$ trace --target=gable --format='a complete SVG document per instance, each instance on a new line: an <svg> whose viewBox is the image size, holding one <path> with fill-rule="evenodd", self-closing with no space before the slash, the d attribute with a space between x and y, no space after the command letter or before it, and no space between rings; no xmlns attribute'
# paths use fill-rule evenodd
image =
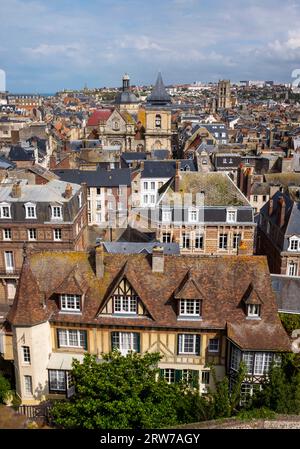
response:
<svg viewBox="0 0 300 449"><path fill-rule="evenodd" d="M255 289L252 283L250 283L244 295L243 300L245 304L263 304L263 302L260 296L256 290Z"/></svg>
<svg viewBox="0 0 300 449"><path fill-rule="evenodd" d="M181 283L178 288L174 295L175 299L203 299L203 293L202 293L198 284L193 278L191 274L190 270L189 270Z"/></svg>

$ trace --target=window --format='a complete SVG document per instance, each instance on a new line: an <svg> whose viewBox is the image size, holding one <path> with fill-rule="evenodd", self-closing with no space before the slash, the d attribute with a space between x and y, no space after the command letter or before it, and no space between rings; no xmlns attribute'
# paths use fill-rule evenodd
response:
<svg viewBox="0 0 300 449"><path fill-rule="evenodd" d="M256 203L258 200L258 196L256 195L253 196L253 201Z"/></svg>
<svg viewBox="0 0 300 449"><path fill-rule="evenodd" d="M102 221L102 217L101 213L96 213L96 222L99 223Z"/></svg>
<svg viewBox="0 0 300 449"><path fill-rule="evenodd" d="M140 352L140 337L139 333L129 332L112 332L112 349L118 349L121 353L121 354L125 355L130 351L136 352Z"/></svg>
<svg viewBox="0 0 300 449"><path fill-rule="evenodd" d="M148 195L144 195L143 198L144 204L148 204Z"/></svg>
<svg viewBox="0 0 300 449"><path fill-rule="evenodd" d="M189 213L189 222L197 222L198 216L198 212L195 210L190 210Z"/></svg>
<svg viewBox="0 0 300 449"><path fill-rule="evenodd" d="M6 203L2 203L0 206L0 218L11 218L11 210L10 205Z"/></svg>
<svg viewBox="0 0 300 449"><path fill-rule="evenodd" d="M60 206L52 206L52 217L50 218L55 219L62 219L62 207Z"/></svg>
<svg viewBox="0 0 300 449"><path fill-rule="evenodd" d="M293 251L298 251L299 244L299 240L296 238L291 238L290 241L290 245L288 249L288 250Z"/></svg>
<svg viewBox="0 0 300 449"><path fill-rule="evenodd" d="M180 302L180 315L187 316L197 316L199 317L201 315L200 300L198 299L181 299Z"/></svg>
<svg viewBox="0 0 300 449"><path fill-rule="evenodd" d="M288 276L297 276L298 270L298 264L295 262L292 261L288 263L288 265L287 272Z"/></svg>
<svg viewBox="0 0 300 449"><path fill-rule="evenodd" d="M258 304L250 304L247 306L248 312L248 317L259 317L260 315L260 305Z"/></svg>
<svg viewBox="0 0 300 449"><path fill-rule="evenodd" d="M260 375L267 374L270 368L272 362L273 356L272 358L272 353L256 353L255 355L254 374L256 375Z"/></svg>
<svg viewBox="0 0 300 449"><path fill-rule="evenodd" d="M96 203L96 209L99 210L101 209L101 200L97 200Z"/></svg>
<svg viewBox="0 0 300 449"><path fill-rule="evenodd" d="M211 352L219 352L219 339L217 338L212 338L214 339L209 339L208 351Z"/></svg>
<svg viewBox="0 0 300 449"><path fill-rule="evenodd" d="M61 307L60 307L62 311L77 312L81 310L81 296L79 295L62 294L60 297L60 303Z"/></svg>
<svg viewBox="0 0 300 449"><path fill-rule="evenodd" d="M161 115L157 114L155 117L155 127L157 128L161 128Z"/></svg>
<svg viewBox="0 0 300 449"><path fill-rule="evenodd" d="M11 240L12 236L11 231L11 229L7 228L8 229L3 229L3 240Z"/></svg>
<svg viewBox="0 0 300 449"><path fill-rule="evenodd" d="M210 372L208 371L202 371L201 379L201 383L207 385L209 385L210 381Z"/></svg>
<svg viewBox="0 0 300 449"><path fill-rule="evenodd" d="M5 251L4 255L5 257L5 262L6 272L13 272L14 270L14 263L13 252L11 251Z"/></svg>
<svg viewBox="0 0 300 449"><path fill-rule="evenodd" d="M56 230L55 228L53 232L54 238L55 241L59 241L62 240L62 233L61 229L57 228Z"/></svg>
<svg viewBox="0 0 300 449"><path fill-rule="evenodd" d="M155 195L150 195L150 202L151 204L155 204Z"/></svg>
<svg viewBox="0 0 300 449"><path fill-rule="evenodd" d="M164 369L163 372L163 376L167 383L172 384L170 383L175 383L175 369Z"/></svg>
<svg viewBox="0 0 300 449"><path fill-rule="evenodd" d="M58 391L65 392L66 390L66 372L62 370L49 370L49 390L52 391Z"/></svg>
<svg viewBox="0 0 300 449"><path fill-rule="evenodd" d="M246 372L247 374L251 374L253 373L253 369L254 353L252 352L244 352L243 355L243 362L245 363L247 371Z"/></svg>
<svg viewBox="0 0 300 449"><path fill-rule="evenodd" d="M96 188L96 193L97 195L101 195L101 188Z"/></svg>
<svg viewBox="0 0 300 449"><path fill-rule="evenodd" d="M148 190L148 182L144 182L144 190Z"/></svg>
<svg viewBox="0 0 300 449"><path fill-rule="evenodd" d="M233 210L227 210L227 216L226 221L230 223L235 223L236 221L237 215L237 211Z"/></svg>
<svg viewBox="0 0 300 449"><path fill-rule="evenodd" d="M26 203L25 206L25 211L26 215L25 218L28 219L35 219L36 217L36 205L32 203Z"/></svg>
<svg viewBox="0 0 300 449"><path fill-rule="evenodd" d="M151 190L155 190L155 182L151 182Z"/></svg>
<svg viewBox="0 0 300 449"><path fill-rule="evenodd" d="M203 249L203 235L197 234L196 233L195 240L195 249Z"/></svg>
<svg viewBox="0 0 300 449"><path fill-rule="evenodd" d="M127 295L123 294L125 295L114 295L113 298L114 309L114 313L129 314L136 314L137 312L137 296L133 295Z"/></svg>
<svg viewBox="0 0 300 449"><path fill-rule="evenodd" d="M179 334L178 337L178 353L181 354L188 354L199 355L200 353L200 336L195 334Z"/></svg>
<svg viewBox="0 0 300 449"><path fill-rule="evenodd" d="M240 368L239 367L241 359L241 351L237 348L234 346L232 346L231 349L231 362L230 366L231 368L232 369L236 371Z"/></svg>
<svg viewBox="0 0 300 449"><path fill-rule="evenodd" d="M162 210L162 222L170 222L172 217L172 212L169 210Z"/></svg>
<svg viewBox="0 0 300 449"><path fill-rule="evenodd" d="M85 330L63 329L58 329L58 347L68 347L81 348L86 350L87 348L87 333Z"/></svg>
<svg viewBox="0 0 300 449"><path fill-rule="evenodd" d="M32 228L28 229L28 240L35 240L37 239L37 235L36 230L37 229Z"/></svg>
<svg viewBox="0 0 300 449"><path fill-rule="evenodd" d="M219 249L227 250L225 249L227 249L228 235L226 234L220 234L219 237Z"/></svg>
<svg viewBox="0 0 300 449"><path fill-rule="evenodd" d="M241 235L236 233L234 233L233 236L233 249L237 249L239 246L240 241L241 237Z"/></svg>
<svg viewBox="0 0 300 449"><path fill-rule="evenodd" d="M190 235L187 233L183 233L182 236L182 247L185 249L190 249Z"/></svg>
<svg viewBox="0 0 300 449"><path fill-rule="evenodd" d="M25 395L32 395L32 377L28 375L25 375L24 378L24 389Z"/></svg>
<svg viewBox="0 0 300 449"><path fill-rule="evenodd" d="M265 195L263 195L263 202L266 202L267 200L267 196Z"/></svg>
<svg viewBox="0 0 300 449"><path fill-rule="evenodd" d="M80 192L78 196L78 203L80 209L82 206L82 192Z"/></svg>
<svg viewBox="0 0 300 449"><path fill-rule="evenodd" d="M171 233L163 233L162 235L162 239L163 243L170 243L171 241Z"/></svg>
<svg viewBox="0 0 300 449"><path fill-rule="evenodd" d="M22 353L23 359L23 363L28 364L32 363L31 362L30 354L30 350L29 346L22 346Z"/></svg>

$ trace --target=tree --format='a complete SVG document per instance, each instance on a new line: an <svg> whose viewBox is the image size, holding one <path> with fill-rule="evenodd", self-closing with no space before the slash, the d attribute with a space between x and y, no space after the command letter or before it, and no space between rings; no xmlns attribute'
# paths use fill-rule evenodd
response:
<svg viewBox="0 0 300 449"><path fill-rule="evenodd" d="M10 391L10 383L0 372L0 403L4 403L5 400Z"/></svg>
<svg viewBox="0 0 300 449"><path fill-rule="evenodd" d="M122 356L118 351L103 355L101 363L94 356L86 353L82 364L74 359L72 373L76 391L73 397L67 401L58 401L54 404L51 412L54 423L59 426L65 428L112 429L125 428L160 428L175 425L188 419L192 414L192 406L196 396L200 396L198 390L188 390L185 384L168 384L165 380L158 377L159 370L157 364L161 357L158 353L152 354L147 353L143 355L132 353Z"/></svg>

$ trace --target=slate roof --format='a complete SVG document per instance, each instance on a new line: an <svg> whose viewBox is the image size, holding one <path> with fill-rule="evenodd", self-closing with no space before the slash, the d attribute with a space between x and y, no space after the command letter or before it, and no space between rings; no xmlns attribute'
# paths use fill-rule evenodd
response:
<svg viewBox="0 0 300 449"><path fill-rule="evenodd" d="M147 97L147 103L151 105L156 106L154 105L161 106L171 104L171 97L167 92L166 90L163 82L161 73L159 71L155 85L152 90L151 94Z"/></svg>
<svg viewBox="0 0 300 449"><path fill-rule="evenodd" d="M61 179L68 182L73 182L79 184L86 183L88 187L113 187L121 185L131 186L131 177L129 168L118 168L110 170L106 170L98 167L97 170L77 170L75 169L57 170L52 171Z"/></svg>
<svg viewBox="0 0 300 449"><path fill-rule="evenodd" d="M121 158L126 162L142 160L146 160L147 159L147 155L146 152L124 152L123 154L122 152Z"/></svg>
<svg viewBox="0 0 300 449"><path fill-rule="evenodd" d="M143 243L133 242L103 242L103 246L108 253L133 254L138 254L142 253L147 254L152 254L153 247L157 246L158 244L157 242L147 242ZM160 246L164 248L164 254L180 254L180 249L178 243L159 243Z"/></svg>
<svg viewBox="0 0 300 449"><path fill-rule="evenodd" d="M272 274L271 277L272 287L275 294L278 307L279 312L294 313L300 314L300 278L286 276L284 275L276 275Z"/></svg>
<svg viewBox="0 0 300 449"><path fill-rule="evenodd" d="M116 105L123 104L138 104L139 102L139 101L135 94L129 91L121 91L123 92L119 92L116 97L114 102Z"/></svg>
<svg viewBox="0 0 300 449"><path fill-rule="evenodd" d="M201 257L174 255L164 256L164 273L152 272L151 256L143 254L115 254L103 253L104 273L103 278L97 278L91 264L91 256L84 252L54 252L46 251L27 256L23 265L16 297L7 320L14 325L34 325L46 321L76 325L80 324L104 327L124 327L128 326L132 329L157 328L169 328L199 331L206 329L228 329L228 334L232 341L243 349L284 351L290 349L288 337L282 326L277 313L277 307L274 294L272 290L266 257L259 256L245 256ZM138 317L111 317L98 314L104 304L111 287L119 277L125 277L138 294L149 312L150 316ZM79 282L85 282L84 306L81 314L61 314L52 293L59 290L65 279L72 282L72 276L78 276ZM202 302L202 320L177 320L177 305L176 292L196 287ZM251 283L256 291L264 300L261 309L261 320L247 320L242 299Z"/></svg>
<svg viewBox="0 0 300 449"><path fill-rule="evenodd" d="M9 152L8 157L10 160L15 161L33 161L34 159L34 151L32 150L26 150L22 147L18 145L14 146L12 146Z"/></svg>
<svg viewBox="0 0 300 449"><path fill-rule="evenodd" d="M175 175L176 169L176 160L152 161L144 161L144 168L141 173L141 178L170 178ZM179 160L180 164L180 169L188 171L197 171L193 160L189 159L183 159Z"/></svg>

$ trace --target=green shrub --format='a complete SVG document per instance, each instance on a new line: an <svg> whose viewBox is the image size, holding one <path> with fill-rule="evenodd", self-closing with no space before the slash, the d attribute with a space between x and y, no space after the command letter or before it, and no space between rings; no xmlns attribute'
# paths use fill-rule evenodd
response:
<svg viewBox="0 0 300 449"><path fill-rule="evenodd" d="M243 420L260 419L273 419L276 417L276 413L273 411L265 407L249 410L241 410L236 416L236 418Z"/></svg>
<svg viewBox="0 0 300 449"><path fill-rule="evenodd" d="M1 373L0 375L0 403L4 403L4 401L6 397L10 390L10 383Z"/></svg>

